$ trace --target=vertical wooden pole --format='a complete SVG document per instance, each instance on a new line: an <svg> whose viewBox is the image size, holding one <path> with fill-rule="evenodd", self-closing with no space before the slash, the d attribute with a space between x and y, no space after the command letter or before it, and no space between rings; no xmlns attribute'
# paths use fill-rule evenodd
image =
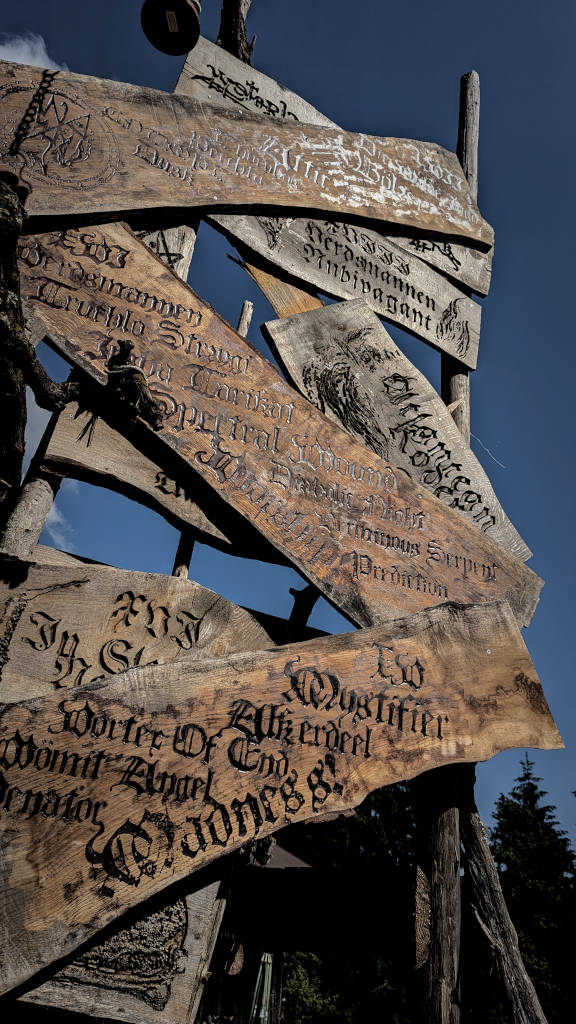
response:
<svg viewBox="0 0 576 1024"><path fill-rule="evenodd" d="M460 104L457 154L465 174L474 199L478 198L478 151L479 129L480 91L479 75L475 70L463 75L460 84ZM470 385L468 369L455 358L443 353L441 357L441 395L446 404L453 407L452 416L466 443L470 444Z"/></svg>
<svg viewBox="0 0 576 1024"><path fill-rule="evenodd" d="M422 857L429 885L430 917L429 955L427 963L424 1019L427 1024L460 1024L459 974L461 925L460 830L459 810L462 786L469 782L469 772L457 766L450 766L425 774L418 783L421 828L426 836ZM473 71L461 78L459 124L457 153L475 199L477 198L480 87L478 73ZM441 357L441 394L446 404L452 407L452 416L466 443L470 442L470 394L468 370L457 360L443 353Z"/></svg>

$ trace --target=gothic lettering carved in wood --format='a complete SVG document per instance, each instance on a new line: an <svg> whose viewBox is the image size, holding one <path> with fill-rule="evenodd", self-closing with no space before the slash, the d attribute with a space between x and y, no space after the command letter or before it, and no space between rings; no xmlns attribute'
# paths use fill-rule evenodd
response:
<svg viewBox="0 0 576 1024"><path fill-rule="evenodd" d="M462 437L445 405L425 377L400 351L377 317L361 299L326 306L321 309L266 323L266 327L292 380L301 392L330 418L342 425L374 451L408 473L414 482L425 487L523 561L532 554L504 512L482 467Z"/></svg>
<svg viewBox="0 0 576 1024"><path fill-rule="evenodd" d="M434 144L358 135L331 128L269 123L268 119L248 119L185 97L62 72L43 72L36 68L0 62L0 160L31 188L26 207L29 215L75 215L166 207L217 206L223 204L270 204L310 208L384 220L457 235L491 245L494 233L479 213L455 155Z"/></svg>
<svg viewBox="0 0 576 1024"><path fill-rule="evenodd" d="M492 254L454 241L431 236L405 236L395 233L385 238L368 228L353 233L351 226L333 224L332 236L325 227L319 236L300 218L268 223L268 218L217 216L211 220L286 269L330 292L345 296L362 294L378 305L377 311L387 316L384 303L375 293L387 279L376 276L376 270L394 272L408 265L411 273L405 284L428 293L440 306L443 280L434 274L425 275L420 259L485 296L489 290ZM275 121L301 122L335 128L339 127L303 99L252 67L248 67L221 48L202 38L187 58L175 90L192 98L267 117ZM364 280L371 285L369 292Z"/></svg>
<svg viewBox="0 0 576 1024"><path fill-rule="evenodd" d="M242 545L242 538L235 536L224 521L218 525L204 513L198 502L198 490L192 479L188 485L164 469L135 447L130 441L108 425L104 419L78 407L77 403L69 403L58 418L44 454L43 464L50 470L113 489L133 498L136 491L139 499L181 525L194 527L199 540L228 552L233 546L236 554L245 557L253 556L254 551ZM258 558L262 560L278 560L274 548L259 551Z"/></svg>
<svg viewBox="0 0 576 1024"><path fill-rule="evenodd" d="M111 679L129 665L173 661L185 654L187 661L248 649L267 649L275 645L265 630L245 611L195 583L154 574L134 573L83 563L56 550L39 546L35 554L44 567L0 558L2 625L0 629L0 702L6 703L27 697L66 689L89 680L99 668L103 677ZM188 1024L190 1007L197 995L198 955L197 931L205 915L208 922L218 883L203 892L170 901L95 945L47 981L24 996L25 1000L91 1013L97 997L98 1015L145 1024ZM55 569L56 565L72 566L74 570Z"/></svg>
<svg viewBox="0 0 576 1024"><path fill-rule="evenodd" d="M10 933L1 989L7 991L70 950L131 906L255 837L262 838L287 824L354 807L374 788L411 777L441 764L488 759L500 750L518 746L559 748L562 744L510 607L498 602L472 606L443 605L374 628L264 652L231 655L227 658L140 667L122 675L20 704L5 705L0 712L0 821L4 853L0 877L1 910Z"/></svg>
<svg viewBox="0 0 576 1024"><path fill-rule="evenodd" d="M189 661L218 656L231 650L265 648L272 644L267 632L247 612L200 585L184 579L157 574L132 572L89 564L78 564L75 568L48 564L36 564L0 556L0 702L6 703L57 692L65 696L67 691L83 684L108 679L135 666L170 663L185 657Z"/></svg>
<svg viewBox="0 0 576 1024"><path fill-rule="evenodd" d="M147 376L154 395L164 403L167 415L158 437L164 440L356 623L367 626L386 617L392 606L407 612L445 600L475 602L505 597L523 622L530 621L541 584L540 579L501 547L399 471L355 441L295 392L273 367L121 225L103 225L99 252L106 258L96 267L74 230L24 238L19 248L23 299L33 334L48 336L62 353L103 383L105 361L123 336L134 342L133 359Z"/></svg>

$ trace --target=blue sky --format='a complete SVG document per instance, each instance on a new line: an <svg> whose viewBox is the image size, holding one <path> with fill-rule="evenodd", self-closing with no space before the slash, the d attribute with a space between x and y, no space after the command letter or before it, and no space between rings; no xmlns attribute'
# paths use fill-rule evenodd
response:
<svg viewBox="0 0 576 1024"><path fill-rule="evenodd" d="M570 419L574 398L572 243L574 216L571 175L575 159L573 47L576 8L566 0L485 0L481 5L459 0L419 0L395 5L374 0L293 0L289 3L254 0L248 22L249 33L257 35L253 64L303 96L339 124L351 130L434 141L455 149L460 75L475 67L482 79L479 207L496 232L493 284L484 305L478 369L472 377L472 446L485 468L506 511L535 554L529 564L546 580L538 610L525 638L567 747L565 752L530 752L566 830L576 834L574 675L571 647L575 621L574 463ZM171 91L184 59L163 56L152 48L139 29L140 0L103 0L90 4L61 0L30 0L4 9L0 55L21 61L65 65L69 70ZM170 572L178 534L157 516L114 495L69 481L61 490L45 541L126 568ZM301 582L292 570L253 566L198 546L190 576L241 604L288 615L292 602L287 589ZM274 314L251 281L227 256L232 248L204 225L188 281L234 325L244 297L256 302L250 341L264 349L259 326ZM488 821L495 797L511 788L523 751L510 751L479 767L477 793L482 814ZM423 343L392 327L389 331L411 360L439 387L440 357ZM314 611L313 624L337 633L350 626L322 600ZM220 0L203 0L203 35L216 39ZM50 353L46 364L61 378L68 370ZM43 420L32 411L31 434L37 434Z"/></svg>

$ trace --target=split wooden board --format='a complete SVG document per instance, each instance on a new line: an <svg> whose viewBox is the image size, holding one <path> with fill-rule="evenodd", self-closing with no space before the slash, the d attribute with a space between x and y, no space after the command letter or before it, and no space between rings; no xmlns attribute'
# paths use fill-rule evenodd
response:
<svg viewBox="0 0 576 1024"><path fill-rule="evenodd" d="M0 158L31 190L26 204L29 215L75 215L155 208L259 204L309 208L388 221L458 235L491 245L494 234L477 209L456 156L435 144L351 134L337 129L282 123L271 127L268 119L251 119L180 96L99 79L0 62Z"/></svg>
<svg viewBox="0 0 576 1024"><path fill-rule="evenodd" d="M198 43L188 56L174 91L195 99L220 104L227 108L267 117L276 122L301 122L335 128L340 127L303 99L253 67L247 66L223 49L201 37ZM441 237L389 235L385 238L369 228L363 228L355 259L365 259L366 264L398 269L402 266L412 266L412 277L408 283L427 290L425 283L417 284L420 261L418 257L480 294L487 294L490 284L492 249L487 252ZM284 261L290 258L298 269L298 276L307 280L313 269L303 253L290 244L293 234L296 239L306 237L306 222L297 218L268 225L254 218L233 218L219 215L209 220L226 228L247 244L254 245L259 235L258 225L267 226L267 257L290 270ZM324 254L324 266L317 268L323 281L323 290L330 292L326 278L328 272L327 263L347 265L336 258L338 251L333 244ZM354 235L345 236L342 225L333 225L336 230L334 241L353 250L355 245ZM398 249L402 250L403 261L401 265ZM339 281L340 287L351 282ZM440 287L430 282L428 288Z"/></svg>
<svg viewBox="0 0 576 1024"><path fill-rule="evenodd" d="M265 326L295 386L328 417L342 426L379 455L407 473L416 484L424 487L522 560L529 558L531 553L502 508L481 465L462 437L445 405L426 378L403 354L375 315L362 299L329 305L319 310L269 322Z"/></svg>
<svg viewBox="0 0 576 1024"><path fill-rule="evenodd" d="M483 760L513 746L559 748L562 744L513 615L506 603L470 606L439 606L377 628L286 647L203 662L179 661L170 665L150 665L78 689L3 707L0 713L0 817L4 855L0 872L0 901L7 934L2 947L9 953L2 975L1 991L8 991L83 942L118 915L164 887L255 838L261 838L288 824L355 807L371 790L447 763Z"/></svg>
<svg viewBox="0 0 576 1024"><path fill-rule="evenodd" d="M59 351L104 384L105 362L122 336L134 342L134 362L147 374L152 392L165 404L167 416L157 439L165 441L357 624L371 625L399 607L405 613L448 599L473 603L498 598L508 600L523 624L530 621L542 583L537 576L444 504L355 441L295 392L273 367L121 225L103 225L101 229L101 262L95 270L94 260L79 247L75 230L25 238L19 247L22 294L32 335L49 337ZM121 250L124 265L118 268L116 254Z"/></svg>

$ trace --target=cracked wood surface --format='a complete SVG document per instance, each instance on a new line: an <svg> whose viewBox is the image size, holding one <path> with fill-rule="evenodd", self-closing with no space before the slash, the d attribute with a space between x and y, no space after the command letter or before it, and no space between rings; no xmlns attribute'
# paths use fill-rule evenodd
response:
<svg viewBox="0 0 576 1024"><path fill-rule="evenodd" d="M447 408L426 378L404 355L366 303L362 299L329 305L319 310L268 322L265 326L291 379L302 394L331 419L342 426L379 455L406 472L415 483L425 487L517 557L526 561L532 554L503 510L479 461L463 439Z"/></svg>
<svg viewBox="0 0 576 1024"><path fill-rule="evenodd" d="M287 824L353 808L374 788L412 777L445 763L482 760L515 746L557 749L562 744L510 607L498 602L476 606L440 605L368 630L197 663L186 658L169 665L149 665L69 691L2 707L0 714L1 801L4 851L0 881L7 958L2 974L2 991L8 991L69 952L130 907L256 837L262 838Z"/></svg>
<svg viewBox="0 0 576 1024"><path fill-rule="evenodd" d="M488 294L493 249L486 252L460 242L432 235L402 235L400 228L386 229L386 237L369 226L363 228L355 243L352 228L346 233L343 223L324 252L324 267L313 268L311 254L313 236L307 235L307 222L295 216L275 224L275 236L271 237L254 217L217 215L209 220L224 228L274 262L289 270L291 265L300 277L314 276L322 280L324 290L330 292L326 264L333 264L337 251L333 243L339 244L341 253L347 246L351 252L345 264L350 271L349 260L364 260L364 264L393 268L412 267L412 276L406 281L442 290L443 278L436 275L426 278L421 260L482 295ZM250 115L266 116L274 122L302 123L337 128L336 124L306 101L256 69L245 64L202 37L186 60L175 89L180 93ZM346 282L341 280L337 284L341 294ZM352 293L353 281L347 281L348 294Z"/></svg>
<svg viewBox="0 0 576 1024"><path fill-rule="evenodd" d="M47 72L4 61L0 65L0 95L3 99L0 126L0 159L30 190L26 205L29 216L87 215L164 207L181 208L242 204L298 207L395 222L492 244L493 231L478 212L455 154L435 144L348 133L336 128L275 124L272 131L268 119L245 117L185 97L65 72Z"/></svg>
<svg viewBox="0 0 576 1024"><path fill-rule="evenodd" d="M161 432L151 436L178 454L233 508L243 516L356 624L369 625L388 616L392 607L408 612L445 600L472 602L506 598L523 624L530 622L542 581L504 549L388 463L367 450L290 388L274 367L120 225L102 225L98 251L103 260L97 271L77 231L23 238L19 253L23 295L32 335L49 338L58 350L101 383L105 383L104 365L117 339L128 332L134 343L133 359L149 379L152 394L164 402L167 414Z"/></svg>

